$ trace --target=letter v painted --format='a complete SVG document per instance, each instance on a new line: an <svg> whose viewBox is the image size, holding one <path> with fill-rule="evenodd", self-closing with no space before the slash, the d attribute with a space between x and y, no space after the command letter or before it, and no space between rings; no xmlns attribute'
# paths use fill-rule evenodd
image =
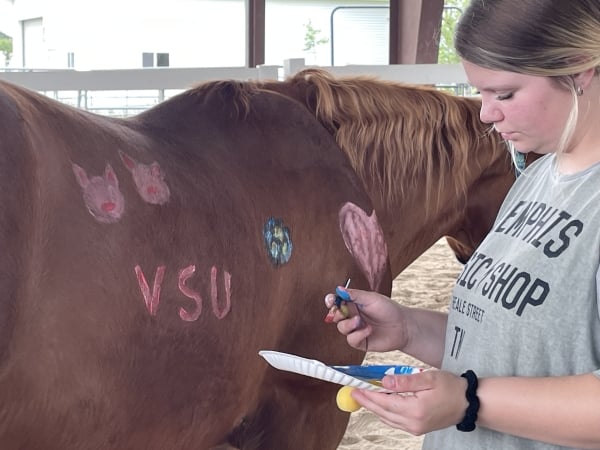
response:
<svg viewBox="0 0 600 450"><path fill-rule="evenodd" d="M152 292L151 292L143 272L140 266L136 264L135 271L139 286L143 296L145 304L150 314L155 317L160 300L161 283L163 282L166 266L158 266L155 273Z"/></svg>

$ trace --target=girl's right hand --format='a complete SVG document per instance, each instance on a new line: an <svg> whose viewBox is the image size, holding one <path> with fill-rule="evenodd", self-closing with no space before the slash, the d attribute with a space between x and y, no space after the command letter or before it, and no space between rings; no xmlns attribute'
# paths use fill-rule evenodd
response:
<svg viewBox="0 0 600 450"><path fill-rule="evenodd" d="M326 295L325 304L330 312L331 321L337 323L337 327L340 333L346 336L349 345L360 350L383 352L395 350L402 350L406 345L408 339L405 319L405 308L383 295L373 291L366 291L339 287L349 294L350 301L345 303L349 314L344 314L335 307L335 294L331 293Z"/></svg>

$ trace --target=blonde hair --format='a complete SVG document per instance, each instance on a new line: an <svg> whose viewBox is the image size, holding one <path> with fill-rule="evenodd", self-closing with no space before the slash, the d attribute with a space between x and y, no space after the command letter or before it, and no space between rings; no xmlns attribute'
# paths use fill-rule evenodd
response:
<svg viewBox="0 0 600 450"><path fill-rule="evenodd" d="M455 48L461 58L472 63L489 69L514 72L528 75L552 77L558 84L572 93L573 103L556 151L563 151L571 139L578 117L578 88L574 82L573 75L593 68L597 77L600 73L600 0L579 0L575 1L553 0L472 0L462 15L455 32Z"/></svg>

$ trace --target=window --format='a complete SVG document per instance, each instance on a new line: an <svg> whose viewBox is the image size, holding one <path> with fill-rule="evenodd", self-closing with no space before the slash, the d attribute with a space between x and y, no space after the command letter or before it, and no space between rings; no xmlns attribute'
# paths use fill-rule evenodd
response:
<svg viewBox="0 0 600 450"><path fill-rule="evenodd" d="M156 56L156 66L159 67L169 67L169 53L157 53Z"/></svg>
<svg viewBox="0 0 600 450"><path fill-rule="evenodd" d="M169 67L169 53L164 53L142 52L142 67Z"/></svg>
<svg viewBox="0 0 600 450"><path fill-rule="evenodd" d="M142 54L142 67L154 67L154 53L144 52Z"/></svg>

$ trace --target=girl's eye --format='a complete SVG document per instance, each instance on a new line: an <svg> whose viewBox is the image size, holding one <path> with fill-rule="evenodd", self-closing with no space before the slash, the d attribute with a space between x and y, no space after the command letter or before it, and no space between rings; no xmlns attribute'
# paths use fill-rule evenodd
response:
<svg viewBox="0 0 600 450"><path fill-rule="evenodd" d="M503 100L507 100L511 98L512 98L513 94L512 93L508 93L506 94L501 94L496 96L496 99L501 101Z"/></svg>

